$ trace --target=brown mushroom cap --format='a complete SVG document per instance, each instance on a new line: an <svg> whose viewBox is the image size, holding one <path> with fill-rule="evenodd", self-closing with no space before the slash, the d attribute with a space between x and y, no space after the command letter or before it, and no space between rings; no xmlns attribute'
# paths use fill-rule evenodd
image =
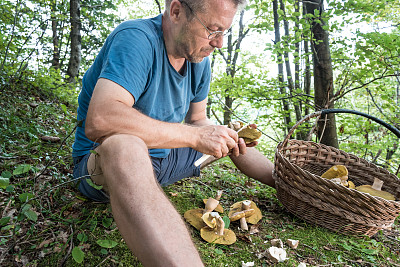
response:
<svg viewBox="0 0 400 267"><path fill-rule="evenodd" d="M323 178L330 179L336 178L340 178L342 180L347 180L348 178L348 172L347 168L343 165L337 165L333 166L320 176Z"/></svg>
<svg viewBox="0 0 400 267"><path fill-rule="evenodd" d="M254 214L246 218L246 222L253 224L257 224L260 219L262 218L262 214L260 210L252 200L251 202L250 209L252 209L254 210ZM228 214L228 217L233 217L231 216L237 212L240 212L242 209L242 202L244 201L240 201L233 204L230 208L230 210Z"/></svg>
<svg viewBox="0 0 400 267"><path fill-rule="evenodd" d="M199 208L200 209L192 209L185 212L184 215L185 220L198 230L206 226L206 225L202 218L203 214L203 209Z"/></svg>
<svg viewBox="0 0 400 267"><path fill-rule="evenodd" d="M214 211L221 213L225 212L224 211L223 207L219 204L215 207ZM203 203L206 204L207 204L208 199L203 199Z"/></svg>
<svg viewBox="0 0 400 267"><path fill-rule="evenodd" d="M213 229L216 228L217 224L217 218L216 214L219 215L217 212L207 212L203 214L202 219L207 226Z"/></svg>
<svg viewBox="0 0 400 267"><path fill-rule="evenodd" d="M246 218L251 216L254 215L255 211L254 209L250 209L248 210L244 210L234 213L229 217L230 221L236 221L244 217L246 217Z"/></svg>
<svg viewBox="0 0 400 267"><path fill-rule="evenodd" d="M206 241L210 243L229 245L230 245L236 242L236 237L235 233L231 230L227 229L224 229L224 231L223 235L218 235L217 231L208 227L202 227L200 231L201 237Z"/></svg>
<svg viewBox="0 0 400 267"><path fill-rule="evenodd" d="M387 200L395 200L395 197L391 193L384 191L374 189L371 185L362 185L355 188L355 189L361 192L367 193L373 196L375 196L383 198Z"/></svg>
<svg viewBox="0 0 400 267"><path fill-rule="evenodd" d="M239 138L243 138L246 144L250 143L254 141L255 141L261 137L262 133L258 130L249 126L246 127L238 132L238 136Z"/></svg>

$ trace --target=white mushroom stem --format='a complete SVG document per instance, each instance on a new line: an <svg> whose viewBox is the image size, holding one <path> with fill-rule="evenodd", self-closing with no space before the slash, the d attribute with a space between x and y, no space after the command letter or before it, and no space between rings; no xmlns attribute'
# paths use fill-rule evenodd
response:
<svg viewBox="0 0 400 267"><path fill-rule="evenodd" d="M221 216L219 216L219 213L217 219L216 217L217 221L217 234L222 236L223 235L224 235L225 222L223 220Z"/></svg>
<svg viewBox="0 0 400 267"><path fill-rule="evenodd" d="M381 191L381 189L383 185L383 181L377 178L376 179L375 177L374 182L372 186L372 188L376 190Z"/></svg>
<svg viewBox="0 0 400 267"><path fill-rule="evenodd" d="M242 217L240 220L240 226L242 230L247 230L249 229L246 221L246 217ZM251 205L251 201L250 200L246 200L242 202L242 211L249 210Z"/></svg>

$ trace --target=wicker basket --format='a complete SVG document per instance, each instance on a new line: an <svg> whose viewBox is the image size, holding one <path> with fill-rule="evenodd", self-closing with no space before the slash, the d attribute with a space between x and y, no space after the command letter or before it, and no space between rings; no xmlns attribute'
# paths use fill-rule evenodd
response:
<svg viewBox="0 0 400 267"><path fill-rule="evenodd" d="M301 123L311 118L330 113L353 113L370 118L368 114L347 110L332 110L320 111L309 115L297 123L290 131L284 141L277 146L275 157L275 166L273 175L275 180L278 198L287 210L306 221L346 235L366 235L371 236L381 229L389 229L400 212L400 179L386 170L364 160L335 148L309 141L289 140L290 136ZM390 201L351 189L347 188L319 176L331 167L338 164L345 165L349 173L349 180L353 181L356 186L373 183L374 178L378 178L384 182L382 190L392 193L398 201ZM392 130L400 139L400 132L389 127L376 118L372 119Z"/></svg>

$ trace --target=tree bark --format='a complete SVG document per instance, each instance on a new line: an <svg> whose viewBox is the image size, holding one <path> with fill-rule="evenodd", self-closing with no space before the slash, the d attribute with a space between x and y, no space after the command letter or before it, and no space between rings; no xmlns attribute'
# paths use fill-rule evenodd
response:
<svg viewBox="0 0 400 267"><path fill-rule="evenodd" d="M312 33L314 38L312 43L313 55L315 106L316 110L330 108L334 108L333 95L333 73L329 45L328 32L323 29L325 22L322 15L324 11L323 0L309 0L306 4L307 13L314 14L318 11L319 15L312 22ZM338 141L336 128L335 115L329 113L326 117L322 118L318 121L318 127L317 134L321 143L338 148Z"/></svg>
<svg viewBox="0 0 400 267"><path fill-rule="evenodd" d="M282 55L279 51L277 55L278 63L278 75L279 89L282 96L283 115L284 119L284 123L288 133L291 127L291 120L289 106L288 102L285 98L287 95L287 93L284 86L283 71ZM273 10L274 20L275 40L275 44L279 43L281 41L280 32L279 22L278 11L278 2L277 0L273 0Z"/></svg>
<svg viewBox="0 0 400 267"><path fill-rule="evenodd" d="M51 11L52 31L52 36L53 50L52 67L55 69L60 69L60 58L59 45L58 26L58 21L56 15L55 16L57 8L56 7L56 2L53 2L51 5Z"/></svg>
<svg viewBox="0 0 400 267"><path fill-rule="evenodd" d="M80 8L80 0L70 0L70 15L71 31L70 35L71 39L70 54L70 58L68 67L67 71L67 75L69 76L67 81L70 83L74 82L76 77L78 77L80 64L81 60L81 31Z"/></svg>

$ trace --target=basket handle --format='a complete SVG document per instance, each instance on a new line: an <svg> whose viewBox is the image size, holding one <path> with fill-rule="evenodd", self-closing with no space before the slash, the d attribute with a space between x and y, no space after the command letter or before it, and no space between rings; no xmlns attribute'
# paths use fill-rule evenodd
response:
<svg viewBox="0 0 400 267"><path fill-rule="evenodd" d="M293 126L288 133L284 140L282 144L282 147L286 147L285 146L287 142L290 137L300 124L301 124L305 121L318 116L322 116L331 113L349 113L359 115L370 119L384 126L391 131L399 138L400 138L400 132L398 129L391 125L383 121L368 114L363 113L358 111L345 109L325 109L310 114L304 117Z"/></svg>

